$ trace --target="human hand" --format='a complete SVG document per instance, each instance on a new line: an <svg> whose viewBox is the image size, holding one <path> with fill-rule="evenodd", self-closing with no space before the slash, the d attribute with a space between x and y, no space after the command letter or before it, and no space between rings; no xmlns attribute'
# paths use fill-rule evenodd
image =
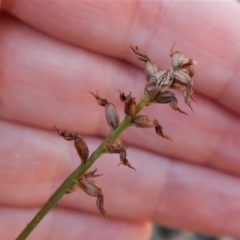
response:
<svg viewBox="0 0 240 240"><path fill-rule="evenodd" d="M178 93L179 107L188 112L189 117L172 110L169 105L154 105L144 109L145 114L158 119L165 132L174 139L173 143L159 137L150 129L128 129L121 138L128 146L128 159L138 172L122 166L116 167L119 160L117 155L104 155L94 165L103 176L95 179L103 190L105 199L105 208L111 219L107 221L99 215L94 199L80 191L64 196L31 235L28 239L97 239L148 239L151 231L149 222L153 221L168 226L210 234L239 236L240 222L240 160L239 93L238 66L240 34L233 22L238 22L240 5L236 2L216 3L120 2L109 3L95 2L21 1L3 1L2 6L3 10L18 18L2 13L0 23L0 114L1 118L0 173L1 206L0 225L0 239L14 239L58 186L79 164L78 157L72 144L61 139L53 129L53 125L69 131L77 131L83 135L92 152L109 132L102 108L98 106L88 91L96 91L121 109L120 116L124 117L122 104L119 100L118 90L129 92L138 99L142 96L145 82L143 70L144 64L136 59L128 46L135 43L156 62L159 69L167 69L170 64L169 49L175 41L177 50L182 51L185 55L198 61L194 78L194 88L198 104L193 103L194 113L184 104L182 93Z"/></svg>

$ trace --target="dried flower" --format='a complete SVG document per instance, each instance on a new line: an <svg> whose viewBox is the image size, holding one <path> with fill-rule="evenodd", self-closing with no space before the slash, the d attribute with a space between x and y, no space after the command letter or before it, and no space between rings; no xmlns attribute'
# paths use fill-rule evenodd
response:
<svg viewBox="0 0 240 240"><path fill-rule="evenodd" d="M185 113L176 106L177 100L175 96L170 98L168 96L169 94L169 89L174 88L184 90L184 98L187 105L192 109L190 101L190 98L195 101L197 101L193 97L193 92L192 87L193 83L192 78L194 74L194 70L191 66L197 64L196 60L185 58L181 52L175 51L173 50L174 46L173 44L170 55L172 58L171 66L169 70L158 71L155 62L149 58L146 54L140 52L137 46L131 46L131 48L137 57L141 60L147 63L146 65L145 72L147 83L145 86L145 93L149 95L153 102L166 103L167 100L164 98L167 96L169 102L171 106L174 110L177 110L182 113ZM159 96L164 95L163 98ZM168 92L166 95L164 92Z"/></svg>
<svg viewBox="0 0 240 240"><path fill-rule="evenodd" d="M119 162L118 166L122 164L122 165L127 166L130 168L135 170L135 171L137 170L133 167L131 165L126 157L127 157L126 149L122 142L122 140L118 139L114 140L116 141L111 142L108 144L107 144L106 148L107 152L112 153L116 153L120 154L120 164Z"/></svg>
<svg viewBox="0 0 240 240"><path fill-rule="evenodd" d="M129 95L125 96L125 94L120 91L119 90L120 95L120 99L123 103L124 101L124 110L125 114L131 117L135 116L136 112L136 104L135 97L134 99L131 95L131 91Z"/></svg>
<svg viewBox="0 0 240 240"><path fill-rule="evenodd" d="M58 134L66 140L74 140L74 144L78 154L82 162L85 163L87 160L89 156L89 151L86 143L83 138L79 135L74 133L69 133L65 131L62 131L57 128L55 126L53 127L57 130Z"/></svg>
<svg viewBox="0 0 240 240"><path fill-rule="evenodd" d="M105 99L99 97L98 94L99 93L95 94L94 93L90 92L96 99L99 105L101 106L105 106L105 113L106 119L110 127L110 128L115 129L118 127L119 123L119 116L116 108L115 105L109 102Z"/></svg>
<svg viewBox="0 0 240 240"><path fill-rule="evenodd" d="M152 118L148 116L142 115L138 115L132 120L132 124L137 127L144 128L152 128L154 127L157 134L169 140L171 140L173 139L169 136L163 133L161 125L160 126L157 120Z"/></svg>
<svg viewBox="0 0 240 240"><path fill-rule="evenodd" d="M78 179L77 183L72 186L66 193L67 194L71 193L79 189L80 188L86 193L91 196L97 197L97 199L96 203L98 208L100 212L104 217L108 217L108 216L104 208L104 198L102 190L91 178L101 176L101 174L97 175L95 175L95 173L97 170L96 168L95 170L87 173Z"/></svg>

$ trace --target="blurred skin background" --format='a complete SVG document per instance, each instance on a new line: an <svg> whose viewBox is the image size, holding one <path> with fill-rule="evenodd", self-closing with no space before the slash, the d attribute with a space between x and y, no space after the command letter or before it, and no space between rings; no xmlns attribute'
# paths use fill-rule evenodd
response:
<svg viewBox="0 0 240 240"><path fill-rule="evenodd" d="M104 155L94 165L103 176L96 180L103 190L105 199L105 209L112 218L108 222L100 215L96 207L96 199L88 196L81 191L65 196L59 202L42 221L28 238L33 240L58 239L124 239L149 240L152 234L152 222L163 226L209 236L240 236L240 94L240 28L240 3L236 1L90 1L2 0L0 20L0 185L0 239L14 239L67 176L79 165L79 159L71 142L63 141L53 129L53 124L61 129L79 133L85 138L91 153L109 132L104 115L103 108L99 107L88 91L97 92L103 97L114 103L119 110L120 118L124 117L123 107L117 90L127 93L131 92L138 101L142 95L145 83L144 64L138 60L129 48L130 44L136 44L156 62L159 70L170 69L170 48L176 42L175 49L183 52L185 56L197 60L193 86L198 104L192 103L194 113L184 102L183 93L178 91L176 95L179 101L178 106L189 114L187 116L172 110L169 104L152 105L144 109L143 113L157 119L165 132L173 138L173 143L156 135L152 129L129 129L120 137L128 147L128 159L138 172L122 166L117 167L119 160L118 155Z"/></svg>

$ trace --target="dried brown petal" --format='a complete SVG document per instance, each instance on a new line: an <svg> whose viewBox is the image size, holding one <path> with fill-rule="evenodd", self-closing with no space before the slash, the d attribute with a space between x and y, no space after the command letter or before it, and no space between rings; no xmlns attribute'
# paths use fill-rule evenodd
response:
<svg viewBox="0 0 240 240"><path fill-rule="evenodd" d="M146 80L149 81L152 76L156 73L158 72L157 66L156 66L155 62L151 59L145 54L139 51L139 50L138 46L132 46L134 45L130 46L133 51L136 55L136 57L142 61L146 62L147 63L145 68L145 72Z"/></svg>
<svg viewBox="0 0 240 240"><path fill-rule="evenodd" d="M183 54L182 53L178 51L174 51L174 45L176 44L174 44L171 49L171 51L170 56L172 57L172 61L171 65L174 71L175 70L179 70L177 69L182 68L197 64L197 61L196 61L192 59L185 58Z"/></svg>
<svg viewBox="0 0 240 240"><path fill-rule="evenodd" d="M136 104L135 97L134 99L131 95L131 91L129 95L125 96L125 94L120 91L119 90L120 95L120 99L123 103L124 101L124 110L125 114L131 117L135 116L136 112Z"/></svg>
<svg viewBox="0 0 240 240"><path fill-rule="evenodd" d="M63 131L59 130L55 125L54 127L55 129L61 137L65 138L64 139L69 141L70 140L75 140L76 139L78 135L77 135L74 133L68 133L67 131Z"/></svg>
<svg viewBox="0 0 240 240"><path fill-rule="evenodd" d="M130 48L132 49L136 56L138 58L142 61L146 62L150 60L152 59L148 59L150 58L145 54L139 51L139 50L138 46L131 45Z"/></svg>
<svg viewBox="0 0 240 240"><path fill-rule="evenodd" d="M157 125L155 128L156 133L164 138L165 138L172 141L174 140L169 136L163 133L162 126L161 125Z"/></svg>
<svg viewBox="0 0 240 240"><path fill-rule="evenodd" d="M119 162L118 166L121 165L127 166L132 169L136 171L137 170L133 167L131 165L126 157L127 155L126 150L122 151L120 153L120 164Z"/></svg>
<svg viewBox="0 0 240 240"><path fill-rule="evenodd" d="M74 144L78 154L82 162L85 163L87 160L89 156L89 151L87 145L85 141L80 135L73 133L69 133L65 131L62 131L58 129L54 126L55 129L57 130L58 134L66 140L71 141L69 140L74 140Z"/></svg>
<svg viewBox="0 0 240 240"><path fill-rule="evenodd" d="M103 195L99 195L97 198L97 199L96 203L98 208L100 212L105 218L109 218L109 217L106 212L104 208L104 196Z"/></svg>
<svg viewBox="0 0 240 240"><path fill-rule="evenodd" d="M119 117L116 107L115 108L114 104L108 102L105 107L105 113L106 119L109 125L112 129L116 129L118 127L119 123Z"/></svg>
<svg viewBox="0 0 240 240"><path fill-rule="evenodd" d="M181 69L181 71L186 73L187 74L192 78L195 72L193 68L188 66L189 67L185 67Z"/></svg>
<svg viewBox="0 0 240 240"><path fill-rule="evenodd" d="M135 117L132 121L133 125L137 126L135 127L146 128L152 128L158 125L158 121L148 116L144 115L139 115Z"/></svg>
<svg viewBox="0 0 240 240"><path fill-rule="evenodd" d="M99 97L98 92L95 94L94 93L89 91L96 99L99 105L102 106L107 106L105 105L109 102L107 100Z"/></svg>
<svg viewBox="0 0 240 240"><path fill-rule="evenodd" d="M103 174L99 174L95 175L95 174L97 170L97 168L94 168L96 169L92 171L84 174L83 177L86 178L92 178L100 176L104 175Z"/></svg>
<svg viewBox="0 0 240 240"><path fill-rule="evenodd" d="M178 111L181 113L186 114L188 113L186 113L180 109L177 105L178 101L176 97L175 98L175 94L169 91L166 91L166 92L158 94L154 99L154 102L159 103L170 103L171 108Z"/></svg>

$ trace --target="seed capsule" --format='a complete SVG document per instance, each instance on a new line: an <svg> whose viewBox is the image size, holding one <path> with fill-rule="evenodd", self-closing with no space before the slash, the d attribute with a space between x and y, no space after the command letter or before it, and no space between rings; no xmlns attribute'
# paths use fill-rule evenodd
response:
<svg viewBox="0 0 240 240"><path fill-rule="evenodd" d="M91 196L97 197L96 203L99 211L105 218L108 217L108 216L104 208L104 198L102 190L93 180L86 178L80 178L78 182L81 189L86 193Z"/></svg>
<svg viewBox="0 0 240 240"><path fill-rule="evenodd" d="M119 117L116 107L111 103L107 103L105 107L105 113L106 119L109 125L112 129L116 129L118 127L119 123Z"/></svg>
<svg viewBox="0 0 240 240"><path fill-rule="evenodd" d="M119 91L120 95L120 99L123 103L124 101L124 110L125 114L131 117L135 116L136 112L136 103L135 98L131 97L131 92L129 95L125 96L125 94Z"/></svg>
<svg viewBox="0 0 240 240"><path fill-rule="evenodd" d="M147 116L143 115L139 115L134 118L132 122L136 127L145 128L152 128L154 127L157 134L169 140L171 140L173 139L169 136L163 133L161 125L160 126L157 120Z"/></svg>
<svg viewBox="0 0 240 240"><path fill-rule="evenodd" d="M90 92L96 99L99 105L101 106L105 106L105 113L106 119L110 127L110 128L115 129L118 127L119 123L119 116L116 107L111 103L106 100L108 99L104 99L100 97L99 97L98 93L96 94Z"/></svg>
<svg viewBox="0 0 240 240"><path fill-rule="evenodd" d="M67 194L71 193L79 189L80 188L86 193L91 196L96 197L97 197L97 199L96 203L98 208L100 212L104 217L108 217L108 216L104 208L104 198L102 190L91 178L101 176L101 174L95 175L95 172L98 170L96 169L93 171L89 172L85 174L80 178L78 179L77 183L72 186L66 193Z"/></svg>
<svg viewBox="0 0 240 240"><path fill-rule="evenodd" d="M116 153L120 154L120 164L119 162L118 166L122 164L122 165L127 166L132 169L137 170L133 167L132 167L127 158L126 159L127 155L126 149L125 147L120 139L116 139L114 142L110 142L106 147L106 150L110 153Z"/></svg>
<svg viewBox="0 0 240 240"><path fill-rule="evenodd" d="M73 133L69 133L65 131L62 131L58 129L54 126L55 129L57 130L58 134L66 140L71 141L69 140L74 140L74 144L78 154L82 162L85 163L87 160L89 156L89 151L87 145L85 141L80 135Z"/></svg>
<svg viewBox="0 0 240 240"><path fill-rule="evenodd" d="M143 115L139 115L135 117L132 122L136 127L145 128L152 128L156 126L157 126L158 122L158 121L148 116Z"/></svg>

